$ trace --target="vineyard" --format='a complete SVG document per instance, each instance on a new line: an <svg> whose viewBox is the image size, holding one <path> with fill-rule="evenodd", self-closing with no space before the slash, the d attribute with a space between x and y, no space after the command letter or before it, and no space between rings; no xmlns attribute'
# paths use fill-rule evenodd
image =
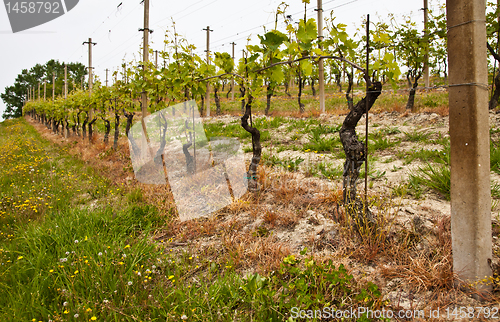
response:
<svg viewBox="0 0 500 322"><path fill-rule="evenodd" d="M165 36L164 51L150 52L144 61L124 62L110 86L98 79L82 80L86 73L81 64L70 64L68 70L54 60L25 72L16 80L23 84L21 106L16 106L14 90L1 95L10 105L10 116L23 116L0 124L0 262L1 320L15 321L318 321L317 311L365 310L362 314L349 316L346 321L396 320L437 321L463 319L461 307L483 309L477 320L491 317L498 310L500 209L500 117L497 106L500 95L498 7L492 3L487 6L488 71L491 203L493 256L490 265L494 273L472 285L457 287L453 265L450 214L451 154L446 15L444 6L431 11L423 33L409 17L373 22L368 15L355 34L349 34L346 25L335 22L333 13L320 22L306 15L294 24L283 2L276 10L274 28L258 35L259 44L248 44L240 60L225 52L207 52L207 59L197 55L194 46L176 32L175 22ZM230 190L233 201L208 215L197 215L195 204L180 207L171 174L171 142L178 140L182 166L175 171L192 178L201 172L203 153L216 155L216 141L229 138L244 157L244 168L235 176L243 178L245 194ZM491 297L479 299L475 291L478 284L492 287ZM406 316L374 316L365 311L405 312ZM144 179L148 169L166 174L159 179ZM138 165L134 159L146 155L148 160ZM278 21L285 21L286 28L278 31ZM442 315L430 318L434 310L441 309ZM39 81L47 81L42 96ZM327 320L339 320L339 316L327 315ZM181 121L169 119L177 114L183 117ZM228 168L223 181L229 183Z"/></svg>

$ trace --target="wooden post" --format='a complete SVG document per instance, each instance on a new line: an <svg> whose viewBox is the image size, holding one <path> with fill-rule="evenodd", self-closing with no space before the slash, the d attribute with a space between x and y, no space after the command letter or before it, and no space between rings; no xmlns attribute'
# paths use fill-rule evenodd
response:
<svg viewBox="0 0 500 322"><path fill-rule="evenodd" d="M449 84L449 129L451 145L450 161L451 165L451 228L453 259L453 269L461 282L468 283L478 282L492 275L492 269L488 263L492 257L491 194L490 187L490 178L488 88L488 82L485 13L486 4L484 0L471 1L467 0L446 0L448 36ZM492 282L474 284L479 293L487 293L491 288ZM466 39L467 46L463 45Z"/></svg>
<svg viewBox="0 0 500 322"><path fill-rule="evenodd" d="M46 99L46 81L44 81L44 102Z"/></svg>
<svg viewBox="0 0 500 322"><path fill-rule="evenodd" d="M40 88L40 86L41 88L40 83L38 83L38 99L39 101L41 97L41 93Z"/></svg>
<svg viewBox="0 0 500 322"><path fill-rule="evenodd" d="M104 70L106 71L106 87L108 87L108 73L109 69Z"/></svg>
<svg viewBox="0 0 500 322"><path fill-rule="evenodd" d="M320 58L318 63L319 75L319 97L320 109L321 113L325 113L325 104L324 81L324 61ZM318 28L318 39L320 42L319 48L322 49L321 43L323 39L323 15L322 0L317 0Z"/></svg>
<svg viewBox="0 0 500 322"><path fill-rule="evenodd" d="M206 115L207 117L210 116L210 85L208 81L207 82L207 86L205 103L206 109ZM207 47L206 51L207 55L206 60L208 66L210 63L210 53L209 49L210 37L210 32L212 31L208 25L206 29L202 29L207 31L207 38L206 43Z"/></svg>

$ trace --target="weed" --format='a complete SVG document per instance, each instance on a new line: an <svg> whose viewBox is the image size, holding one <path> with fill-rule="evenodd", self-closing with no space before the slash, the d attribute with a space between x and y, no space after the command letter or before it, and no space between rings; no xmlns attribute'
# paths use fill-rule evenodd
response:
<svg viewBox="0 0 500 322"><path fill-rule="evenodd" d="M490 165L491 171L493 171L499 174L500 174L500 147L499 145L492 142L490 144Z"/></svg>
<svg viewBox="0 0 500 322"><path fill-rule="evenodd" d="M392 194L399 197L403 197L407 195L409 186L408 184L398 184L398 185L392 188Z"/></svg>
<svg viewBox="0 0 500 322"><path fill-rule="evenodd" d="M399 167L395 165L394 164L392 169L389 170L392 172L396 172L402 169L402 167Z"/></svg>
<svg viewBox="0 0 500 322"><path fill-rule="evenodd" d="M383 171L383 172L379 170L376 170L375 172L369 175L371 179L376 180L377 180L383 177L386 173L386 171Z"/></svg>
<svg viewBox="0 0 500 322"><path fill-rule="evenodd" d="M414 132L404 132L406 141L415 142L426 142L431 134L432 133L425 133L420 131L415 130Z"/></svg>
<svg viewBox="0 0 500 322"><path fill-rule="evenodd" d="M386 134L387 135L389 135L398 134L402 132L396 127L387 127L383 129L380 131Z"/></svg>
<svg viewBox="0 0 500 322"><path fill-rule="evenodd" d="M136 188L127 194L127 198L130 203L135 203L142 202L143 200L143 194L141 189L140 188Z"/></svg>
<svg viewBox="0 0 500 322"><path fill-rule="evenodd" d="M410 182L412 182L412 185L425 186L434 190L442 195L446 200L450 200L450 174L451 174L449 166L445 165L432 165L428 163L423 167L419 167L418 171L410 174Z"/></svg>
<svg viewBox="0 0 500 322"><path fill-rule="evenodd" d="M285 170L293 172L298 171L300 164L305 160L301 157L289 158L285 160L280 159L278 156L274 155L268 156L270 155L264 154L263 154L262 158L265 164L272 166L278 166L284 168Z"/></svg>
<svg viewBox="0 0 500 322"><path fill-rule="evenodd" d="M341 165L335 167L331 164L329 164L321 163L317 165L318 172L326 178L329 179L338 179L342 177L343 173L343 166Z"/></svg>
<svg viewBox="0 0 500 322"><path fill-rule="evenodd" d="M398 140L391 141L390 139L386 138L379 138L369 143L368 149L369 147L369 152L372 152L380 150L384 150L392 147L397 145L401 142Z"/></svg>

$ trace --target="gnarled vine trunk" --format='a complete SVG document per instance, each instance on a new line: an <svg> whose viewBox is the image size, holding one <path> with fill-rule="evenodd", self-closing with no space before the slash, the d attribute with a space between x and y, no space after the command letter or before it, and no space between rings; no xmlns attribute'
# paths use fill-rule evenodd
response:
<svg viewBox="0 0 500 322"><path fill-rule="evenodd" d="M302 81L302 79L300 71L299 72L299 77L298 75L299 84L298 99L299 109L300 113L304 113L305 111L305 105L301 102L302 90L305 83L305 81Z"/></svg>
<svg viewBox="0 0 500 322"><path fill-rule="evenodd" d="M104 122L105 126L105 133L104 138L104 142L107 146L109 139L109 135L111 128L110 121L106 119L102 118Z"/></svg>
<svg viewBox="0 0 500 322"><path fill-rule="evenodd" d="M88 122L88 115L87 115L84 120L83 124L82 125L82 135L85 140L86 137L86 126Z"/></svg>
<svg viewBox="0 0 500 322"><path fill-rule="evenodd" d="M249 97L248 101L246 105L245 113L241 119L241 124L244 129L252 135L252 139L253 155L249 169L247 173L248 187L248 191L255 192L259 190L257 179L257 168L260 162L262 149L260 142L260 133L258 129L251 127L248 123L248 119L250 118L251 112L252 97Z"/></svg>
<svg viewBox="0 0 500 322"><path fill-rule="evenodd" d="M97 118L94 118L93 120L88 123L89 137L89 143L92 144L93 142L92 143L93 135L93 124L96 122Z"/></svg>
<svg viewBox="0 0 500 322"><path fill-rule="evenodd" d="M268 84L267 87L267 93L266 95L267 103L265 111L265 114L266 116L269 115L270 107L271 103L271 99L274 93L273 89L272 89L270 84Z"/></svg>
<svg viewBox="0 0 500 322"><path fill-rule="evenodd" d="M114 142L113 147L116 151L117 148L119 136L119 132L120 116L115 109L115 121L114 138Z"/></svg>
<svg viewBox="0 0 500 322"><path fill-rule="evenodd" d="M498 104L498 102L500 98L500 73L499 73L495 76L494 80L494 84L495 88L492 96L490 99L489 104L489 108L490 110L496 108Z"/></svg>
<svg viewBox="0 0 500 322"><path fill-rule="evenodd" d="M339 133L341 142L346 156L346 160L344 164L343 181L343 191L344 205L348 214L355 216L358 227L374 221L373 215L368 208L368 205L364 205L361 199L356 196L356 182L359 176L359 171L362 164L366 161L365 148L365 144L359 141L355 130L356 126L363 114L370 110L376 100L381 93L382 85L380 82L375 82L370 86L366 97L359 101L349 113L346 117Z"/></svg>
<svg viewBox="0 0 500 322"><path fill-rule="evenodd" d="M418 81L422 75L422 74L423 73L419 72L418 73L409 71L407 74L407 80L410 87L410 91L409 96L406 107L407 111L408 110L414 111L414 102L415 98L416 90L418 86ZM411 78L413 78L414 81L412 85L412 83Z"/></svg>
<svg viewBox="0 0 500 322"><path fill-rule="evenodd" d="M217 86L214 86L214 98L216 106L216 115L221 115L221 110L220 99L218 93L219 89L219 85L215 85Z"/></svg>

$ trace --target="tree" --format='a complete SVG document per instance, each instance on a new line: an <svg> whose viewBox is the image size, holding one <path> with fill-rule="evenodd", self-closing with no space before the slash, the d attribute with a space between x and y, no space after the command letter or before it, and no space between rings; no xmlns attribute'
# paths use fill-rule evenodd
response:
<svg viewBox="0 0 500 322"><path fill-rule="evenodd" d="M3 118L13 118L22 116L22 110L23 104L27 99L27 92L30 87L36 87L44 82L47 82L47 90L50 94L52 90L52 76L54 72L56 76L56 95L63 93L62 87L64 79L64 64L54 60L51 60L43 65L38 64L34 66L29 70L25 69L17 76L14 85L6 87L5 92L0 95L7 107L3 114ZM81 78L87 74L85 66L80 63L68 63L68 76L69 82L74 88L75 80L81 82Z"/></svg>

